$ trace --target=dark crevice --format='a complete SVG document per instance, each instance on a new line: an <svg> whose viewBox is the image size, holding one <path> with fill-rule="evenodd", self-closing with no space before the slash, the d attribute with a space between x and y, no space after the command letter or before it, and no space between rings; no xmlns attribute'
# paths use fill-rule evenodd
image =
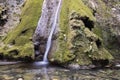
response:
<svg viewBox="0 0 120 80"><path fill-rule="evenodd" d="M19 53L19 51L17 50L13 50L8 53L11 55L18 55Z"/></svg>
<svg viewBox="0 0 120 80"><path fill-rule="evenodd" d="M7 10L3 10L5 11L2 11L1 15L6 15L7 14Z"/></svg>
<svg viewBox="0 0 120 80"><path fill-rule="evenodd" d="M11 61L17 61L19 59L13 57L19 54L19 51L17 50L13 50L8 52L10 54L6 55L2 55L4 54L0 55L0 60Z"/></svg>
<svg viewBox="0 0 120 80"><path fill-rule="evenodd" d="M47 39L43 38L42 36L40 39L41 40L36 41L34 44L35 57L37 60L40 59L38 60L42 60L43 56L45 52L46 43Z"/></svg>
<svg viewBox="0 0 120 80"><path fill-rule="evenodd" d="M7 19L1 19L0 17L0 26L4 26L4 25L7 21Z"/></svg>
<svg viewBox="0 0 120 80"><path fill-rule="evenodd" d="M97 11L93 9L93 16L96 16Z"/></svg>
<svg viewBox="0 0 120 80"><path fill-rule="evenodd" d="M92 63L97 67L102 68L108 65L109 64L109 60L105 59L107 60L92 60Z"/></svg>
<svg viewBox="0 0 120 80"><path fill-rule="evenodd" d="M72 29L75 30L80 30L80 27L78 26L73 26Z"/></svg>
<svg viewBox="0 0 120 80"><path fill-rule="evenodd" d="M83 22L85 26L86 27L90 29L91 31L93 27L94 29L94 22L93 21L88 18L90 17L83 16L85 17L81 17L81 19Z"/></svg>
<svg viewBox="0 0 120 80"><path fill-rule="evenodd" d="M20 33L25 34L28 30L27 28L26 30L24 30Z"/></svg>
<svg viewBox="0 0 120 80"><path fill-rule="evenodd" d="M52 39L52 40L56 40L58 37L58 35L57 34L53 34Z"/></svg>
<svg viewBox="0 0 120 80"><path fill-rule="evenodd" d="M100 40L98 39L96 42L97 47L100 48L102 44Z"/></svg>
<svg viewBox="0 0 120 80"><path fill-rule="evenodd" d="M10 51L9 54L10 55L3 55L3 53L0 53L0 60L4 62L5 60L6 62L9 61L7 62L13 61L17 61L30 62L34 61L31 57L27 56L23 57L18 57L16 58L12 56L14 55L18 55L18 51L16 50L12 50L14 51Z"/></svg>
<svg viewBox="0 0 120 80"><path fill-rule="evenodd" d="M3 60L4 58L4 57L3 53L0 53L0 60Z"/></svg>
<svg viewBox="0 0 120 80"><path fill-rule="evenodd" d="M4 55L4 60L9 61L11 61L15 59L10 55Z"/></svg>
<svg viewBox="0 0 120 80"><path fill-rule="evenodd" d="M25 29L21 31L21 33L17 36L24 36L28 34L29 32L30 34L32 30L30 29Z"/></svg>
<svg viewBox="0 0 120 80"><path fill-rule="evenodd" d="M47 38L43 37L41 37L35 41L33 41L34 43L34 48L35 56L36 60L43 60L43 58L45 51L47 42ZM58 36L53 34L52 41L57 39ZM51 45L52 47L52 44ZM50 50L51 50L51 49L50 48Z"/></svg>
<svg viewBox="0 0 120 80"><path fill-rule="evenodd" d="M22 63L27 63L25 62L29 63L27 62L33 62L34 61L31 57L27 56L24 57L12 58L13 61L17 60L15 61L22 61Z"/></svg>
<svg viewBox="0 0 120 80"><path fill-rule="evenodd" d="M25 56L23 60L22 58L23 61L28 62L32 62L33 61L31 57L27 56Z"/></svg>
<svg viewBox="0 0 120 80"><path fill-rule="evenodd" d="M15 40L14 40L9 44L14 45L15 45Z"/></svg>
<svg viewBox="0 0 120 80"><path fill-rule="evenodd" d="M7 21L7 17L3 18L3 16L6 16L7 12L7 10L5 10L1 12L0 17L0 26L4 26Z"/></svg>

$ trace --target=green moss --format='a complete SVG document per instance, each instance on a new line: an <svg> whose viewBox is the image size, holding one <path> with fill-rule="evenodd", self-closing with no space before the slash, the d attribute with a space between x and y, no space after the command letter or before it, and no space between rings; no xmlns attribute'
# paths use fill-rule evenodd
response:
<svg viewBox="0 0 120 80"><path fill-rule="evenodd" d="M22 35L22 32L26 30L29 30L30 29L34 31L36 27L39 17L40 17L41 9L42 4L43 0L34 0L36 1L31 0L27 0L27 1L24 8L23 9L21 17L21 21L19 25L13 30L9 32L7 36L4 40L5 44L11 43L14 39L15 40L18 36ZM28 38L29 40L29 36L30 37L33 35L29 35ZM31 34L33 33L28 33Z"/></svg>
<svg viewBox="0 0 120 80"><path fill-rule="evenodd" d="M28 37L24 36L21 36L15 40L15 45L19 46L20 45L25 45L27 41L28 43L28 40L29 42ZM22 41L24 42L21 42Z"/></svg>
<svg viewBox="0 0 120 80"><path fill-rule="evenodd" d="M85 17L87 16L90 20L94 22L95 20L95 19L92 13L92 10L85 6L81 0L77 0L73 1L74 0L69 0L69 2L68 4L68 0L64 0L62 6L60 17L60 29L59 36L57 40L57 49L55 53L51 55L53 56L50 58L52 62L63 63L76 63L80 65L87 65L92 64L92 60L97 59L95 60L105 59L109 59L107 60L113 59L113 58L109 52L102 46L101 34L100 30L96 28L92 30L94 31L93 32L91 31L87 28L82 20L81 19L80 21L81 17ZM100 40L101 43L99 47L96 42L98 40Z"/></svg>
<svg viewBox="0 0 120 80"><path fill-rule="evenodd" d="M87 55L83 52L84 53L79 52L75 54L80 54L78 55L77 55L76 60L75 58L74 63L76 63L80 65L88 65L92 64L92 62L90 58L87 56L89 55Z"/></svg>
<svg viewBox="0 0 120 80"><path fill-rule="evenodd" d="M110 60L114 59L112 55L104 48L100 48L97 52L95 50L93 53L90 57L94 60L106 60L106 59Z"/></svg>
<svg viewBox="0 0 120 80"><path fill-rule="evenodd" d="M96 41L98 38L99 37L87 28L85 28L84 31L86 37L89 38L90 38L94 41Z"/></svg>
<svg viewBox="0 0 120 80"><path fill-rule="evenodd" d="M80 14L80 16L86 16L90 18L90 20L95 20L95 19L92 13L92 10L87 7L82 1L83 0L74 0L76 1L72 0L69 0L69 10L72 11L76 11L74 12L78 11L76 12ZM67 1L68 0L66 0L66 1Z"/></svg>
<svg viewBox="0 0 120 80"><path fill-rule="evenodd" d="M62 8L60 16L60 31L61 29L59 36L58 40L57 38L58 46L59 48L57 50L53 55L51 59L53 59L50 61L54 61L53 60L60 62L58 63L62 63L70 61L72 59L73 59L74 56L70 57L68 56L73 54L70 54L70 51L68 45L69 47L69 42L65 39L68 37L69 27L68 28L69 24L68 25L69 21L69 11L68 7L69 9L69 4L67 0L63 0Z"/></svg>
<svg viewBox="0 0 120 80"><path fill-rule="evenodd" d="M18 51L19 53L20 48L18 47L14 47L16 46L12 47L4 46L0 48L0 54L1 54L6 57L6 56L10 58L14 58L14 55L15 57Z"/></svg>
<svg viewBox="0 0 120 80"><path fill-rule="evenodd" d="M99 27L95 27L94 29L93 27L93 32L101 38L103 37L102 29Z"/></svg>
<svg viewBox="0 0 120 80"><path fill-rule="evenodd" d="M110 9L110 8L106 6L106 4L101 0L96 1L98 2L98 9L97 7L96 11L102 19L104 21L109 18L111 17L110 13L108 13Z"/></svg>
<svg viewBox="0 0 120 80"><path fill-rule="evenodd" d="M0 5L0 15L2 11L2 7Z"/></svg>
<svg viewBox="0 0 120 80"><path fill-rule="evenodd" d="M28 57L30 57L34 59L34 48L33 50L34 47L32 43L28 43L24 45L24 47L21 46L21 51L19 55L19 57L23 57L23 58L27 56Z"/></svg>
<svg viewBox="0 0 120 80"><path fill-rule="evenodd" d="M5 46L1 48L0 49L0 54L1 54L10 58L19 58L32 57L30 58L34 59L34 53L32 52L34 52L33 48L33 44L31 43L27 43L23 46L13 46L9 47Z"/></svg>
<svg viewBox="0 0 120 80"><path fill-rule="evenodd" d="M62 63L69 62L74 59L76 58L77 59L73 62L79 63L81 65L87 64L86 65L91 63L90 59L87 58L89 57L85 57L85 54L81 54L81 52L84 50L80 51L82 50L77 50L78 47L77 46L74 50L73 47L75 47L75 44L72 43L74 42L74 43L78 44L79 40L76 39L75 41L72 40L75 38L76 34L76 33L80 33L81 32L77 30L77 32L73 30L72 30L70 25L73 23L77 25L78 26L82 26L80 27L81 29L85 28L83 22L79 21L75 21L77 20L70 22L71 13L78 13L80 17L84 16L82 17L86 16L90 18L90 20L94 21L95 19L93 15L92 14L92 10L91 10L86 6L84 4L81 0L63 0L62 7L60 15L60 29L59 36L57 40L58 45L57 48L56 52L53 55L52 53L51 61L57 61L58 63ZM87 42L85 45L88 44ZM77 62L75 61L78 60ZM83 62L86 61L85 63ZM82 44L81 42L80 44ZM76 57L77 56L79 57Z"/></svg>
<svg viewBox="0 0 120 80"><path fill-rule="evenodd" d="M42 4L43 4L43 0L27 0L24 7L23 6L21 17L21 21L18 26L17 26L12 30L8 33L8 34L3 40L3 41L7 47L8 46L10 45L12 47L8 47L8 48L5 52L4 49L1 49L4 51L4 55L5 54L9 55L12 51L12 55L14 51L17 51L18 53L19 54L15 57L22 57L29 56L29 57L33 56L34 52L34 50L33 45L31 39L32 41L32 36L37 25L41 12Z"/></svg>
<svg viewBox="0 0 120 80"><path fill-rule="evenodd" d="M21 48L20 46L15 46L13 47L12 47L8 49L4 52L4 56L7 56L11 58L18 58L19 57L18 53L19 55Z"/></svg>
<svg viewBox="0 0 120 80"><path fill-rule="evenodd" d="M5 46L1 46L3 47L0 47L0 54L2 54L6 51L4 49L5 47Z"/></svg>

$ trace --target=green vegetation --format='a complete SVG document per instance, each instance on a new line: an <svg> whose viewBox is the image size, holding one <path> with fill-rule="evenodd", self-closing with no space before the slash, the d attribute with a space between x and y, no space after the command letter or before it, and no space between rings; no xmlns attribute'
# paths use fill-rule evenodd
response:
<svg viewBox="0 0 120 80"><path fill-rule="evenodd" d="M93 30L93 32L101 38L103 37L102 30L100 27L96 26Z"/></svg>
<svg viewBox="0 0 120 80"><path fill-rule="evenodd" d="M4 39L4 43L7 44L11 43L12 41L18 38L23 35L24 37L24 35L28 37L28 40L31 36L32 38L32 33L33 33L36 27L39 17L40 17L41 9L42 1L44 0L37 0L33 1L31 0L27 0L26 5L25 3L25 7L23 7L21 18L21 22L20 23L14 30L13 32L13 30L9 33L8 34L6 38Z"/></svg>
<svg viewBox="0 0 120 80"><path fill-rule="evenodd" d="M81 16L86 16L90 18L90 20L95 20L95 18L92 13L93 13L91 9L86 6L82 1L83 0L74 0L76 1L72 0L69 0L69 4L68 2L69 6L69 11L76 11L74 12L78 11L76 12Z"/></svg>
<svg viewBox="0 0 120 80"><path fill-rule="evenodd" d="M0 7L0 15L2 11L2 7Z"/></svg>
<svg viewBox="0 0 120 80"><path fill-rule="evenodd" d="M49 58L51 62L56 62L60 64L69 63L74 64L84 65L88 65L92 64L92 60L109 60L113 59L113 58L109 52L103 47L101 38L101 31L96 29L97 31L94 33L88 29L88 28L82 20L81 18L89 17L88 18L88 20L95 22L95 18L92 13L93 13L91 9L90 9L85 5L84 4L81 0L63 0L62 9L61 8L60 19L60 29L59 36L57 40L57 44L58 43L56 52L52 54ZM99 45L97 43L97 40L100 40L100 48ZM95 25L91 26L94 27L94 26Z"/></svg>
<svg viewBox="0 0 120 80"><path fill-rule="evenodd" d="M60 16L59 30L60 28L59 34L56 41L57 45L56 46L56 50L55 52L50 54L49 59L52 62L56 62L59 64L71 64L88 65L92 64L92 61L95 60L109 60L113 59L112 55L104 48L102 40L102 31L99 25L95 26L97 24L94 24L96 20L93 14L93 11L85 5L82 1L83 0L63 0L62 5ZM22 10L21 21L19 25L9 32L7 36L3 39L4 45L4 46L0 48L0 53L10 57L17 58L22 57L20 58L29 57L34 58L34 48L32 42L32 36L34 32L37 25L37 23L41 13L41 8L43 1L44 0L27 0ZM101 9L97 9L98 12L103 12L106 8L106 7L101 0L97 1L100 3L101 3L102 8ZM103 13L99 14L103 17L107 15L107 14L101 14ZM88 26L86 24L92 24ZM110 15L106 16L108 17Z"/></svg>
<svg viewBox="0 0 120 80"><path fill-rule="evenodd" d="M17 26L12 30L8 33L8 34L3 40L3 41L5 45L8 49L7 48L6 52L4 48L1 48L1 53L8 55L10 55L14 53L17 52L17 56L15 55L17 57L24 57L26 56L33 57L34 53L34 50L32 42L32 36L34 32L37 25L37 23L41 13L41 9L43 1L44 0L27 0L22 10L21 19L21 21L18 26ZM13 53L11 53L12 51Z"/></svg>
<svg viewBox="0 0 120 80"><path fill-rule="evenodd" d="M69 25L70 14L74 12L76 12L81 16L86 16L90 18L91 20L95 20L94 16L92 14L92 10L91 10L86 6L84 4L81 0L74 0L76 1L72 0L63 0L63 1L60 17L60 32L59 37L57 41L58 43L58 48L56 52L57 53L52 54L52 56L51 61L55 61L54 60L60 63L63 63L68 62L75 58L75 54L71 53L72 52L71 48L73 47L72 41L71 43L73 36L74 38L74 33L75 35L74 31L72 32ZM83 56L78 56L81 57Z"/></svg>

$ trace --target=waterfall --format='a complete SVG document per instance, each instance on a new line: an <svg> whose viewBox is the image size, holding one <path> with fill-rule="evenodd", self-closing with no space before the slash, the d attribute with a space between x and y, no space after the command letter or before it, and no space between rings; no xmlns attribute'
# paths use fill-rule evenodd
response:
<svg viewBox="0 0 120 80"><path fill-rule="evenodd" d="M55 14L54 20L50 34L48 38L45 52L43 59L43 62L48 62L48 61L47 57L51 46L52 38L53 34L55 30L58 16L60 7L62 0L59 0L58 6Z"/></svg>
<svg viewBox="0 0 120 80"><path fill-rule="evenodd" d="M47 43L46 44L45 51L43 59L43 61L35 63L36 64L45 65L49 63L47 57L51 47L52 39L54 33L56 28L58 18L61 4L62 2L62 0L57 0L59 1L58 4L56 0L44 0L42 8L42 11L40 19L39 19L37 27L33 36L33 40L34 46L38 48L38 49L35 50L35 54L39 54L39 47L41 44L40 40L41 36L47 38L48 35ZM47 30L50 30L49 35L48 32L46 36L45 34L47 33L44 33L49 31ZM50 26L49 28L46 26ZM51 30L50 28L51 26ZM37 57L39 57L38 55Z"/></svg>

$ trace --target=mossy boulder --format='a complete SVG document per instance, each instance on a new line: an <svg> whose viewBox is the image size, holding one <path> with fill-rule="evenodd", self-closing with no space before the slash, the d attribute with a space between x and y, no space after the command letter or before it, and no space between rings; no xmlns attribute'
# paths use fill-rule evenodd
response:
<svg viewBox="0 0 120 80"><path fill-rule="evenodd" d="M56 41L57 41L57 47L55 52L50 54L49 57L50 62L56 63L58 64L62 64L64 66L68 66L72 64L76 64L80 66L81 65L89 65L93 64L93 61L96 60L100 61L101 60L109 60L113 59L112 55L105 49L103 45L102 38L93 32L94 24L96 20L93 14L93 11L84 4L81 0L77 0L73 1L74 0L69 0L69 2L68 4L68 0L63 0L62 9L61 8L60 19L60 30L59 35Z"/></svg>
<svg viewBox="0 0 120 80"><path fill-rule="evenodd" d="M34 47L32 41L32 36L37 25L37 23L41 13L41 9L43 1L44 0L26 0L26 1L22 9L21 20L21 21L15 28L10 31L9 32L7 36L2 40L3 44L4 45L0 45L2 46L0 49L0 54L4 54L2 55L7 56L13 58L22 58L29 57L33 59L34 59Z"/></svg>

